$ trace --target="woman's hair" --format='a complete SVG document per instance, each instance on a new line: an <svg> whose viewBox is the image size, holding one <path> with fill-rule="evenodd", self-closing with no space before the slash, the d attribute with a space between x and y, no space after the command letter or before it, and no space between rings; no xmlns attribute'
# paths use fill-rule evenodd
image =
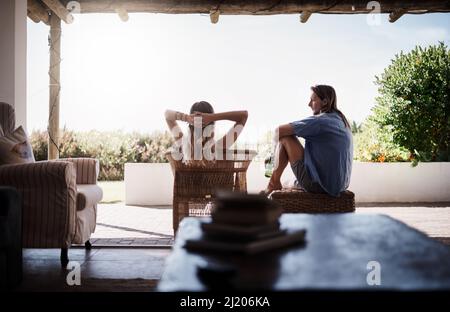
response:
<svg viewBox="0 0 450 312"><path fill-rule="evenodd" d="M205 101L200 101L195 103L191 106L190 113L190 114L194 114L195 112L206 113L214 113L214 110L211 104Z"/></svg>
<svg viewBox="0 0 450 312"><path fill-rule="evenodd" d="M346 127L350 128L350 124L345 116L337 107L337 100L336 93L333 87L326 85L316 85L311 87L311 90L320 98L324 105L321 110L322 113L326 113L337 112L342 119Z"/></svg>
<svg viewBox="0 0 450 312"><path fill-rule="evenodd" d="M192 105L190 110L190 114L195 114L196 112L213 114L214 112L213 106L209 103L205 101L199 101ZM207 125L202 127L202 134L205 128L209 128L204 132L209 136L205 138L202 136L202 147L205 147L206 143L212 144L214 139L214 122ZM190 153L191 156L194 155L194 127L193 125L189 125Z"/></svg>

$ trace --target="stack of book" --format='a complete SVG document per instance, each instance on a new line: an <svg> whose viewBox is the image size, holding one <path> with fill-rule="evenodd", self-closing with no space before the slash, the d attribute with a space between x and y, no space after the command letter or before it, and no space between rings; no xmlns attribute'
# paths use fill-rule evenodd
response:
<svg viewBox="0 0 450 312"><path fill-rule="evenodd" d="M279 206L269 199L262 195L227 192L218 194L212 213L211 221L201 221L202 236L198 239L191 239L186 241L185 247L190 250L234 252L252 254L286 246L295 243L304 242L305 230L290 231L285 229L281 229L279 221L282 212Z"/></svg>

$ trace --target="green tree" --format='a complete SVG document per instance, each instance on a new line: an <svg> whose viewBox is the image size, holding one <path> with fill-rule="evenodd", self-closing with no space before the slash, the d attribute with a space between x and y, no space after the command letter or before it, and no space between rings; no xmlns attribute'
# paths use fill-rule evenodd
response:
<svg viewBox="0 0 450 312"><path fill-rule="evenodd" d="M393 59L391 64L384 71L380 77L376 77L376 82L380 96L376 98L377 104L374 110L374 121L382 128L392 133L393 142L408 150L415 161L449 161L450 137L450 51L441 41L440 44L426 48L417 47L407 54L402 52Z"/></svg>

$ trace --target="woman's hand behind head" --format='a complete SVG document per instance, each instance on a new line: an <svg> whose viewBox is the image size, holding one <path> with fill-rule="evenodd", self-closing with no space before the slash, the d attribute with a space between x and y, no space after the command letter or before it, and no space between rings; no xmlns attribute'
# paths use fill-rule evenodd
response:
<svg viewBox="0 0 450 312"><path fill-rule="evenodd" d="M213 114L197 112L192 113L194 114L188 115L187 121L190 125L194 125L195 119L197 118L201 118L201 123L202 127L204 127L214 122L215 120Z"/></svg>
<svg viewBox="0 0 450 312"><path fill-rule="evenodd" d="M216 120L213 118L213 114L207 113L203 113L201 114L202 120L202 126L204 127L214 122Z"/></svg>
<svg viewBox="0 0 450 312"><path fill-rule="evenodd" d="M185 120L188 124L193 126L194 124L194 117L196 117L196 114L189 114L191 115L186 115L186 120Z"/></svg>

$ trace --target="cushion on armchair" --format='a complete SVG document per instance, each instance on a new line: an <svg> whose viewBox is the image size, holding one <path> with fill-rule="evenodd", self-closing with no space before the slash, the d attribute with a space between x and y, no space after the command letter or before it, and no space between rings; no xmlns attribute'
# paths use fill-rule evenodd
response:
<svg viewBox="0 0 450 312"><path fill-rule="evenodd" d="M20 126L13 132L0 137L0 165L8 164L12 164L31 163L35 162L31 145L23 128Z"/></svg>
<svg viewBox="0 0 450 312"><path fill-rule="evenodd" d="M82 185L77 185L77 211L79 211L83 210L88 207L92 207L97 204L99 203L102 198L103 194L102 190L98 185L94 184L86 184Z"/></svg>

